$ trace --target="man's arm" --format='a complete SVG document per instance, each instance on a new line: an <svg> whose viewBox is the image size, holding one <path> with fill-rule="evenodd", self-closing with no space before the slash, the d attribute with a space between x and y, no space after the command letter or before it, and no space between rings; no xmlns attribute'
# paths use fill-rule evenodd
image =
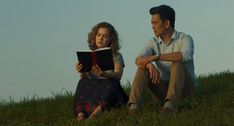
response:
<svg viewBox="0 0 234 126"><path fill-rule="evenodd" d="M147 63L149 63L155 61L183 61L183 57L181 52L173 52L171 53L159 55L154 55L142 57L138 57L136 60L136 65L141 68L145 68Z"/></svg>
<svg viewBox="0 0 234 126"><path fill-rule="evenodd" d="M159 58L154 58L154 61L159 61L157 60L166 61L173 61L171 62L176 61L178 62L179 60L179 62L182 61L183 61L183 57L181 52L180 51L178 52L174 52L165 54L161 54Z"/></svg>

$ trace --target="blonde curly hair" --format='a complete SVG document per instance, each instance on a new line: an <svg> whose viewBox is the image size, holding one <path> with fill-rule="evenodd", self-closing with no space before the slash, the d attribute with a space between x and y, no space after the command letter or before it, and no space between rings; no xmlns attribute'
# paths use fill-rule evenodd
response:
<svg viewBox="0 0 234 126"><path fill-rule="evenodd" d="M118 52L121 47L120 46L119 41L118 34L114 27L114 25L113 27L110 23L104 22L100 22L102 23L99 23L92 28L88 35L88 41L87 39L89 46L89 48L92 50L98 49L97 48L95 41L95 38L100 27L101 28L107 28L110 34L110 46L112 49L112 53L114 54Z"/></svg>

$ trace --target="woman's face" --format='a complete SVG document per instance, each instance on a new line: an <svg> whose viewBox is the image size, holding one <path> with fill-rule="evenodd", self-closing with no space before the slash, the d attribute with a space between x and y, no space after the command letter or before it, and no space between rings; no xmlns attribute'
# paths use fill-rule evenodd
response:
<svg viewBox="0 0 234 126"><path fill-rule="evenodd" d="M110 42L110 36L109 32L107 28L100 27L98 30L98 31L95 37L95 41L97 48L101 48L109 46Z"/></svg>

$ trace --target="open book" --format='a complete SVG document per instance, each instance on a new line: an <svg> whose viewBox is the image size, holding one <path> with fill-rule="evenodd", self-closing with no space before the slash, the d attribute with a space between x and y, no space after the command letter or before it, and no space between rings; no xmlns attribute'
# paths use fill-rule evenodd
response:
<svg viewBox="0 0 234 126"><path fill-rule="evenodd" d="M112 53L112 49L110 47L107 47L99 49L93 51L89 50L88 51L83 50L79 50L75 53L77 53L78 60L80 64L81 63L83 67L81 70L81 72L87 72L91 71L93 65L98 65L101 69L102 71L114 69L114 65Z"/></svg>

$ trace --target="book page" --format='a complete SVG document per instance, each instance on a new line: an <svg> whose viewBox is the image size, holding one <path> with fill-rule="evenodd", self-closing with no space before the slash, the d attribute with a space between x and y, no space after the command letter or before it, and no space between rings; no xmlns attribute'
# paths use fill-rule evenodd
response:
<svg viewBox="0 0 234 126"><path fill-rule="evenodd" d="M93 51L107 50L112 48L110 47L103 47L105 48L100 48Z"/></svg>

